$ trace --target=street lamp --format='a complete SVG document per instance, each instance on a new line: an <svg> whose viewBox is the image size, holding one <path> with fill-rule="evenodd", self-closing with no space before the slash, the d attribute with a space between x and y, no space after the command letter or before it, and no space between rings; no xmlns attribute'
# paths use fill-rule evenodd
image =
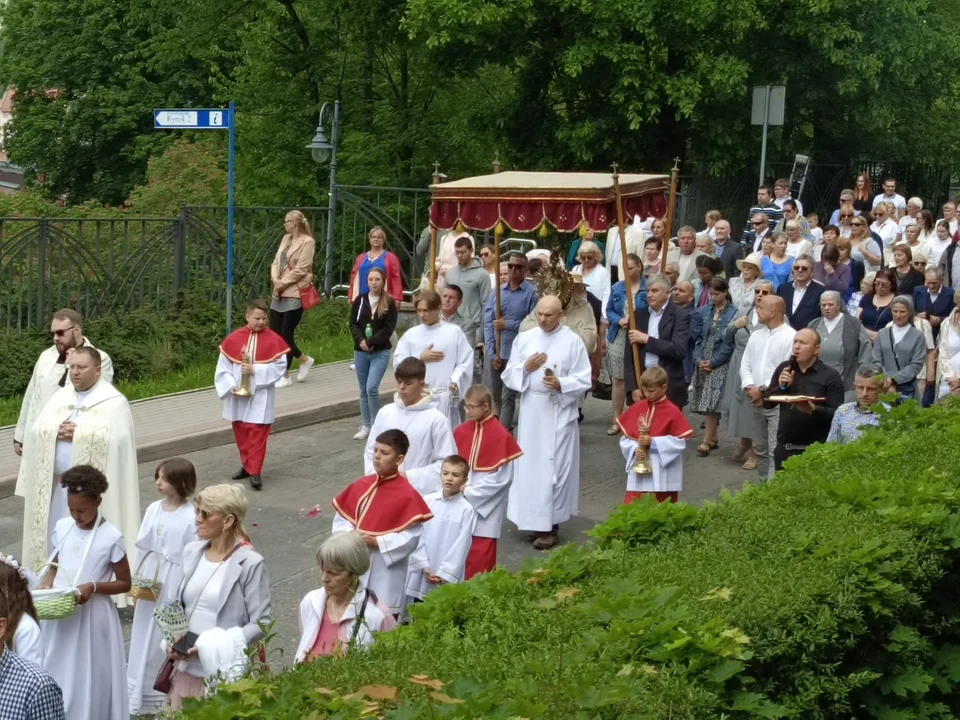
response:
<svg viewBox="0 0 960 720"><path fill-rule="evenodd" d="M330 159L329 210L328 208L326 259L324 287L327 297L331 296L334 274L334 221L336 209L336 185L337 151L339 136L340 108L340 101L336 100L332 105L328 102L323 104L320 111L316 132L311 142L305 147L311 151L312 158L319 168ZM328 141L324 127L324 117L331 109L333 113L331 127L331 141Z"/></svg>

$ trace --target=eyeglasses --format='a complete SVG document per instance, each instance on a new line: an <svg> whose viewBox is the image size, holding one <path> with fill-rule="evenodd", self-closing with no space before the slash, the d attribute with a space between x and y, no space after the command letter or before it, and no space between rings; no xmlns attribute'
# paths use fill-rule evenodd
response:
<svg viewBox="0 0 960 720"><path fill-rule="evenodd" d="M49 331L49 338L61 338L65 336L67 332L79 326L74 325L67 328L53 331Z"/></svg>
<svg viewBox="0 0 960 720"><path fill-rule="evenodd" d="M520 264L508 264L508 266L507 266L509 270L525 270L527 266Z"/></svg>
<svg viewBox="0 0 960 720"><path fill-rule="evenodd" d="M771 294L769 290L761 289L755 289L754 292L755 295L763 296Z"/></svg>
<svg viewBox="0 0 960 720"><path fill-rule="evenodd" d="M854 221L853 223L852 221L852 225L856 227L866 227L866 223L862 221Z"/></svg>
<svg viewBox="0 0 960 720"><path fill-rule="evenodd" d="M807 272L811 271L811 268L807 266L803 265L794 265L794 270L797 272Z"/></svg>
<svg viewBox="0 0 960 720"><path fill-rule="evenodd" d="M482 258L490 257L492 253L488 252L482 252L478 255Z"/></svg>
<svg viewBox="0 0 960 720"><path fill-rule="evenodd" d="M874 287L877 288L887 288L891 287L891 284L887 281L875 281L874 283Z"/></svg>
<svg viewBox="0 0 960 720"><path fill-rule="evenodd" d="M752 223L751 224L755 226L759 225L763 225L766 224L766 220L761 220L763 221L752 221Z"/></svg>

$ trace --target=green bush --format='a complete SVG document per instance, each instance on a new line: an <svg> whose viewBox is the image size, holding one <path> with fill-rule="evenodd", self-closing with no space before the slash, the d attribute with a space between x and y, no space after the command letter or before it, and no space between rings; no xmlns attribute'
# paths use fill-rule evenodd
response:
<svg viewBox="0 0 960 720"><path fill-rule="evenodd" d="M960 714L960 634L957 627L957 560L960 555L958 413L948 406L921 411L912 404L891 411L881 426L854 445L818 447L791 461L775 480L698 509L645 502L619 509L595 531L596 545L561 547L515 576L502 569L466 583L443 587L414 609L414 624L381 636L373 651L318 661L283 674L251 676L202 703L190 703L180 716L202 720L237 718L459 718L687 719L724 718L884 719L953 718ZM687 484L696 483L696 466L687 468Z"/></svg>

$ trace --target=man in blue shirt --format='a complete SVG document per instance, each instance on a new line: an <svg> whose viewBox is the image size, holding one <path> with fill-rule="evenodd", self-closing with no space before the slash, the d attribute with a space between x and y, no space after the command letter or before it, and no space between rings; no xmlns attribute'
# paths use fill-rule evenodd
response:
<svg viewBox="0 0 960 720"><path fill-rule="evenodd" d="M515 429L516 392L504 386L501 380L501 373L506 366L521 323L535 308L537 301L536 291L531 283L526 282L527 259L522 253L511 253L507 255L508 281L500 287L501 319L495 319L496 293L491 293L484 310L485 374L487 384L493 395L500 422L512 433ZM500 330L500 352L498 357L496 351L496 333Z"/></svg>

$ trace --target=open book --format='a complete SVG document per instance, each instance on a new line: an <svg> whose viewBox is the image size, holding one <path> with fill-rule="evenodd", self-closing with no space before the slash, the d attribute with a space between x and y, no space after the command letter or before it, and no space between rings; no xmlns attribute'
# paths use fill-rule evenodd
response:
<svg viewBox="0 0 960 720"><path fill-rule="evenodd" d="M802 395L772 395L767 398L769 402L792 403L812 402L813 403L823 403L826 399L822 397L817 397Z"/></svg>

